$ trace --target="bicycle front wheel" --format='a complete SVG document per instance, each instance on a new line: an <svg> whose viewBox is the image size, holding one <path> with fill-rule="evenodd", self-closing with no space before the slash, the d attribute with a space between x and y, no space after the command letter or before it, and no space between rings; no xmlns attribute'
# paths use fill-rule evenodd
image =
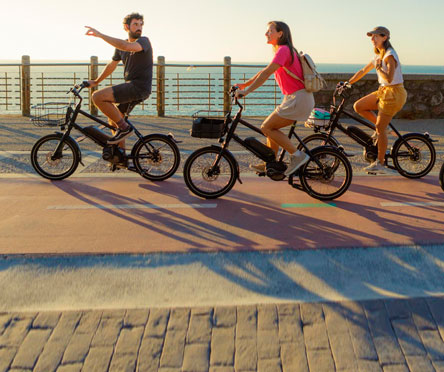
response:
<svg viewBox="0 0 444 372"><path fill-rule="evenodd" d="M170 137L159 134L153 134L144 137L144 138L136 143L132 152L134 165L141 176L152 181L162 181L172 176L176 171L180 163L180 152L175 142Z"/></svg>
<svg viewBox="0 0 444 372"><path fill-rule="evenodd" d="M305 191L311 196L320 200L332 200L337 198L347 191L351 183L352 177L352 168L348 159L341 151L335 148L322 146L316 148L311 151L312 155L310 159L301 169L299 173L300 182Z"/></svg>
<svg viewBox="0 0 444 372"><path fill-rule="evenodd" d="M39 139L34 145L31 151L31 163L36 172L44 178L52 180L61 180L68 177L74 173L78 166L80 159L80 155L74 143L68 140L64 140L59 152L56 155L55 151L61 142L62 136L61 134L50 134Z"/></svg>
<svg viewBox="0 0 444 372"><path fill-rule="evenodd" d="M433 168L436 158L436 152L433 144L426 136L415 134L408 134L403 136L404 142L399 141L395 143L392 152L394 166L401 175L407 178L420 178L428 174Z"/></svg>
<svg viewBox="0 0 444 372"><path fill-rule="evenodd" d="M199 196L208 199L217 198L225 194L232 189L236 181L237 175L237 168L235 163L231 157L224 153L221 154L219 162L216 165L216 161L222 149L215 147L206 147L195 151L188 158L184 166L184 180L190 191Z"/></svg>

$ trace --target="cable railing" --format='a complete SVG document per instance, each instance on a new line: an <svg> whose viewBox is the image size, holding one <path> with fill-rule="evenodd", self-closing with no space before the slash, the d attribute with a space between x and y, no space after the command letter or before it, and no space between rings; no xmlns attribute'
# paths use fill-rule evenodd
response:
<svg viewBox="0 0 444 372"><path fill-rule="evenodd" d="M189 115L198 110L218 110L226 112L230 107L229 97L227 93L228 89L232 84L245 82L265 65L251 65L241 64L231 65L230 57L226 57L223 64L199 64L165 63L163 57L159 57L154 66L152 92L151 96L141 104L137 106L133 113L141 115ZM98 62L97 57L91 57L90 62L64 63L31 63L28 56L24 56L21 63L0 64L0 114L15 114L20 113L25 116L29 116L33 105L50 102L67 102L69 98L66 93L72 85L83 80L95 79L106 64ZM242 99L248 115L263 115L280 102L282 96L274 80L270 78L255 94ZM123 66L119 65L117 69L94 90L118 84L123 83ZM98 112L91 99L91 91L85 90L84 96L87 110L96 116Z"/></svg>

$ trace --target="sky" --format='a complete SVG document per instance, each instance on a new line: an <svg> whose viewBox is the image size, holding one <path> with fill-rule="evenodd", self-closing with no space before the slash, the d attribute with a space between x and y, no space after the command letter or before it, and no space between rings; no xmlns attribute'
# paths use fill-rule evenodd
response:
<svg viewBox="0 0 444 372"><path fill-rule="evenodd" d="M368 63L373 55L372 46L366 32L379 25L389 28L392 36L391 41L404 65L444 65L444 58L442 16L444 12L444 0L382 0L373 2L360 0L279 0L135 0L127 1L79 0L73 1L49 0L23 0L19 1L8 1L8 6L4 9L0 30L2 50L0 60L20 60L22 55L30 55L31 61L44 60L89 60L91 56L98 56L101 62L110 61L114 48L100 39L85 35L85 26L91 26L108 35L124 39L128 36L123 29L122 20L125 15L135 11L143 14L145 19L144 33L151 41L155 57L164 56L167 62L179 61L212 62L222 63L225 56L231 56L232 63L253 62L267 63L272 60L273 53L264 36L268 21L277 20L286 22L291 28L295 48L310 54L316 63Z"/></svg>

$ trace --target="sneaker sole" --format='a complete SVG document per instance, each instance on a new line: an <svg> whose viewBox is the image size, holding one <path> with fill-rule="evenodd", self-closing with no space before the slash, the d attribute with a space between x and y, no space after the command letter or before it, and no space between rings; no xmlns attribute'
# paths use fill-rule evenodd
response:
<svg viewBox="0 0 444 372"><path fill-rule="evenodd" d="M120 139L116 140L109 140L108 139L107 144L117 144L124 140L130 136L131 136L133 132L131 130L131 132L127 134Z"/></svg>
<svg viewBox="0 0 444 372"><path fill-rule="evenodd" d="M295 169L290 172L288 172L288 170L284 172L285 177L286 176L289 176L294 173L301 167L305 164L310 160L310 158L308 155Z"/></svg>

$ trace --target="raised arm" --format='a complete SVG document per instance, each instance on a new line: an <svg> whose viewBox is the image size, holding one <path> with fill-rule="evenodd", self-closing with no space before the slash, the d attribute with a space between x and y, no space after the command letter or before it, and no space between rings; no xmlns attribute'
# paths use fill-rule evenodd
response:
<svg viewBox="0 0 444 372"><path fill-rule="evenodd" d="M99 85L99 83L105 79L114 72L119 62L120 61L115 61L113 60L107 64L105 68L102 72L97 79L88 81L90 86L90 87L94 87L98 85Z"/></svg>
<svg viewBox="0 0 444 372"><path fill-rule="evenodd" d="M124 40L112 37L101 33L97 30L89 26L84 26L88 29L86 35L100 38L114 47L120 50L130 52L139 52L143 50L142 45L136 41L135 42L131 42Z"/></svg>
<svg viewBox="0 0 444 372"><path fill-rule="evenodd" d="M254 80L245 91L237 91L237 95L240 96L245 96L258 88L263 85L274 72L281 67L279 64L271 62L265 69L264 69L257 74L255 75ZM251 80L254 78L250 79Z"/></svg>
<svg viewBox="0 0 444 372"><path fill-rule="evenodd" d="M363 69L362 69L357 72L348 80L350 84L352 84L358 81L370 71L374 68L373 63L371 60Z"/></svg>

